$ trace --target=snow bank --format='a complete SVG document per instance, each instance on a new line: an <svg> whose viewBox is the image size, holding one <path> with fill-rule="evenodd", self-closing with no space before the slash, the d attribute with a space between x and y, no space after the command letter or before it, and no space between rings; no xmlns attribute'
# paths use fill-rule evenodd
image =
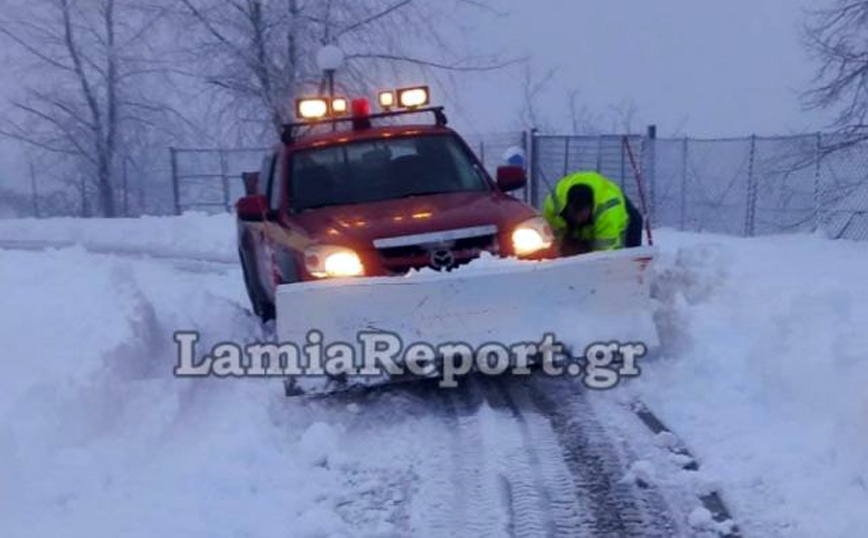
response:
<svg viewBox="0 0 868 538"><path fill-rule="evenodd" d="M90 250L105 252L126 252L146 254L157 256L226 261L237 261L236 233L234 216L230 214L209 215L195 212L188 212L178 217L145 217L134 219L91 219L69 218L0 220L0 245L7 244L66 246L81 245Z"/></svg>
<svg viewBox="0 0 868 538"><path fill-rule="evenodd" d="M216 272L187 272L165 260L135 260L91 253L77 247L45 252L0 251L0 364L0 526L3 536L324 536L357 533L344 522L381 513L365 528L389 531L377 496L363 496L371 460L386 470L396 460L415 472L425 468L422 457L446 437L437 420L387 421L367 434L372 439L400 439L389 452L365 451L365 437L356 431L351 444L333 417L355 415L345 410L324 418L312 407L300 408L284 399L281 386L251 381L192 381L173 378L172 330L197 329L203 334L202 350L218 340L257 338L260 325L248 314L239 269L227 266ZM665 355L644 363L643 376L623 389L628 395L636 391L690 447L703 465L703 482L718 485L746 534L771 537L860 536L868 525L868 284L868 244L799 236L746 239L664 232L657 234L662 250L655 287L661 306L657 320ZM68 219L0 222L0 241L74 243L105 250L140 250L172 257L235 259L233 218L190 214L178 218L105 221ZM420 482L420 498L440 502L448 495L435 480L452 470L432 467ZM647 465L641 455L630 476L645 481L666 481L661 468ZM414 477L383 473L397 499ZM707 513L696 509L687 523L701 529L709 525ZM484 258L470 271L503 263ZM339 468L359 466L356 479Z"/></svg>
<svg viewBox="0 0 868 538"><path fill-rule="evenodd" d="M208 347L218 339L250 339L259 333L259 324L240 306L246 302L237 268L213 272L185 272L164 261L134 260L89 253L80 247L44 252L0 251L0 294L2 298L0 404L0 532L5 537L94 536L325 536L347 530L334 511L339 493L339 473L328 464L337 433L322 422L306 428L316 415L292 412L279 382L187 380L173 378L174 355L173 330L197 329Z"/></svg>
<svg viewBox="0 0 868 538"><path fill-rule="evenodd" d="M747 239L667 232L658 235L664 252L658 266L657 293L663 304L658 320L666 356L645 366L642 377L631 387L689 444L708 472L717 478L725 496L748 535L799 537L821 536L838 537L862 535L868 526L868 375L868 244L828 240L811 236L788 236Z"/></svg>

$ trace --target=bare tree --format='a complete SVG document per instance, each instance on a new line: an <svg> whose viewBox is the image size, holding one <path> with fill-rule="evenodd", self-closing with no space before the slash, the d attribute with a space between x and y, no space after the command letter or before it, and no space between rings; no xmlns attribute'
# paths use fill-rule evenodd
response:
<svg viewBox="0 0 868 538"><path fill-rule="evenodd" d="M569 92L568 97L568 101L570 113L570 122L571 134L578 136L581 135L598 135L602 133L600 126L601 121L598 113L594 114L586 104L579 104L579 98L580 92L574 89Z"/></svg>
<svg viewBox="0 0 868 538"><path fill-rule="evenodd" d="M538 129L543 131L554 132L559 129L564 129L574 136L598 136L606 133L606 125L610 125L609 133L622 132L628 134L632 133L639 113L638 108L632 100L626 98L617 104L608 106L605 113L591 109L587 104L582 102L580 90L568 89L566 97L566 114L559 115L556 121L552 122L542 109L541 105L552 101L543 97L558 85L557 69L551 68L539 74L531 63L526 62L521 85L522 101L518 122L521 129Z"/></svg>
<svg viewBox="0 0 868 538"><path fill-rule="evenodd" d="M0 19L0 33L15 44L35 61L35 80L25 89L23 97L13 102L13 108L18 114L0 126L0 133L62 157L72 176L88 177L95 188L100 213L107 217L117 216L116 198L118 158L124 138L134 129L145 128L154 123L153 116L162 106L149 100L140 80L151 71L145 58L147 36L159 19L159 12L146 13L124 0L32 0L25 11L15 10L18 19ZM79 190L87 197L88 185L82 185Z"/></svg>
<svg viewBox="0 0 868 538"><path fill-rule="evenodd" d="M378 75L390 71L395 73L408 67L426 70L473 71L496 69L509 64L493 56L462 57L460 51L452 51L437 22L447 16L449 5L459 4L486 10L484 0L450 0L436 3L413 0L326 0L314 2L295 0L179 0L181 20L186 21L187 57L196 60L199 74L216 93L212 96L222 103L218 110L224 117L227 112L240 121L259 122L266 120L277 131L292 113L287 108L296 96L306 89L322 91L324 80L315 60L317 50L325 44L336 44L346 53L346 64L341 73L339 90L345 93L361 92L377 85ZM437 53L432 59L423 55L426 50ZM191 26L199 31L190 33Z"/></svg>
<svg viewBox="0 0 868 538"><path fill-rule="evenodd" d="M539 129L545 131L551 131L552 127L539 107L542 95L547 91L555 79L558 69L552 68L544 72L541 76L536 73L533 64L525 63L521 89L522 93L522 107L519 113L519 119L522 129Z"/></svg>
<svg viewBox="0 0 868 538"><path fill-rule="evenodd" d="M835 126L843 136L835 146L846 146L868 139L868 2L857 0L837 0L828 8L812 11L804 32L805 40L809 50L819 64L812 88L805 95L806 103L810 108L836 111Z"/></svg>
<svg viewBox="0 0 868 538"><path fill-rule="evenodd" d="M612 116L612 131L624 133L629 135L634 133L634 126L638 112L638 108L634 101L626 99L615 105L610 105L609 110Z"/></svg>

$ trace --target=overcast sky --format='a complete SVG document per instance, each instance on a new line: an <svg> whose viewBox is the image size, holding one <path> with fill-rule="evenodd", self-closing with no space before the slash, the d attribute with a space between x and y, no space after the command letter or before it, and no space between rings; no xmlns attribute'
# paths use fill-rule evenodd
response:
<svg viewBox="0 0 868 538"><path fill-rule="evenodd" d="M662 132L708 137L799 132L821 128L825 121L817 114L803 112L798 94L809 83L814 70L799 38L807 7L818 8L826 0L501 0L499 4L511 14L496 20L480 31L485 47L500 45L512 55L529 56L539 74L556 67L557 77L546 96L549 103L545 112L555 124L565 116L567 88L578 90L585 104L592 110L604 110L610 105L630 100L635 103L641 121L658 123ZM509 121L499 109L517 105L521 94L520 69L507 76L477 77L464 112L476 122L494 127ZM499 96L486 100L485 94Z"/></svg>
<svg viewBox="0 0 868 538"><path fill-rule="evenodd" d="M507 14L501 17L481 16L466 20L474 49L482 51L501 50L506 57L528 57L539 75L552 68L557 70L540 107L546 118L557 128L567 127L567 94L570 89L578 90L582 103L594 112L605 113L610 105L632 101L638 109L637 128L653 122L659 125L661 135L726 136L804 132L823 127L820 115L802 111L798 94L809 82L814 69L799 40L806 7L817 7L819 0L495 0L499 10ZM455 109L458 126L478 133L515 128L521 102L523 69L516 68L490 75L477 75L461 83L464 93L460 103L445 103ZM0 182L7 183L20 173L19 148L0 140ZM0 80L3 107L16 86L16 76L7 74Z"/></svg>

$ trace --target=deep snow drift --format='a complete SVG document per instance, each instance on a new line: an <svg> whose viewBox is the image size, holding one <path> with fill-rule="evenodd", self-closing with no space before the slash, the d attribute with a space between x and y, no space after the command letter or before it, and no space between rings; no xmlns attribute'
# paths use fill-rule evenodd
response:
<svg viewBox="0 0 868 538"><path fill-rule="evenodd" d="M384 502L400 504L400 488L385 487L411 471L422 485L416 503L441 502L449 493L437 490L437 467L425 467L423 453L440 445L443 425L423 415L408 421L385 419L381 431L393 444L386 452L363 454L365 446L381 446L376 422L358 409L287 401L278 382L174 379L173 330L199 329L203 348L219 340L261 338L261 327L248 313L239 269L229 265L100 254L74 247L42 252L0 251L2 377L0 381L0 527L4 536L270 536L387 535L394 531L389 514L377 510ZM614 392L591 394L602 406L639 395L676 431L701 460L705 474L718 484L746 534L764 536L855 536L868 526L868 372L868 244L829 241L818 237L773 237L749 240L668 232L657 234L662 251L655 286L661 306L658 318L665 356L644 363L643 377ZM99 220L9 221L0 223L0 244L11 241L79 242L98 250L136 250L174 258L229 260L235 254L232 217L189 215L176 219L147 219L108 224ZM407 518L420 530L427 528L421 504ZM653 456L632 471L653 474ZM357 420L373 422L367 430L350 427Z"/></svg>
<svg viewBox="0 0 868 538"><path fill-rule="evenodd" d="M868 371L868 243L829 240L811 236L782 236L748 239L665 232L658 235L664 254L658 265L657 292L665 304L658 316L665 357L647 365L642 375L631 387L676 431L701 459L706 473L715 478L747 534L763 536L817 536L840 537L863 535L868 525Z"/></svg>
<svg viewBox="0 0 868 538"><path fill-rule="evenodd" d="M233 215L225 214L211 216L196 212L188 212L178 217L152 217L113 219L108 223L103 219L58 218L48 219L0 219L0 248L5 246L36 247L44 245L58 247L79 245L95 252L140 253L160 257L171 257L233 262L237 260L235 221Z"/></svg>
<svg viewBox="0 0 868 538"><path fill-rule="evenodd" d="M173 379L172 331L199 329L206 341L257 336L258 324L239 306L243 298L238 270L208 271L194 265L181 270L163 261L131 260L72 249L37 253L0 251L3 321L0 331L4 374L0 380L0 527L3 537L80 536L286 536L289 528L305 534L344 528L333 511L336 475L316 465L333 444L336 433L327 425L293 427L278 383L195 381Z"/></svg>

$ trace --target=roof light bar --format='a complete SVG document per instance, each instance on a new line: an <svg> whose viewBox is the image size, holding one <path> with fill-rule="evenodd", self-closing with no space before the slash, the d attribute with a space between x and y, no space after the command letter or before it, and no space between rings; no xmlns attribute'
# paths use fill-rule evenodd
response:
<svg viewBox="0 0 868 538"><path fill-rule="evenodd" d="M295 123L288 123L283 125L283 130L281 136L281 141L286 144L292 143L295 138L295 129L302 128L308 128L312 125L334 125L347 122L355 123L360 120L368 122L381 119L399 117L409 115L427 113L433 114L436 126L444 127L448 124L448 120L442 106L419 108L377 113L366 117L357 117L349 116L328 118L312 121L308 120Z"/></svg>
<svg viewBox="0 0 868 538"><path fill-rule="evenodd" d="M339 97L337 98L333 98L331 104L331 111L334 116L342 116L348 113L349 109L349 104L346 98Z"/></svg>
<svg viewBox="0 0 868 538"><path fill-rule="evenodd" d="M418 87L405 88L397 90L397 98L399 106L403 108L413 109L423 107L430 103L430 92L428 86L420 86Z"/></svg>
<svg viewBox="0 0 868 538"><path fill-rule="evenodd" d="M319 120L330 116L335 117L346 116L349 112L350 106L349 102L346 98L342 97L329 98L325 97L312 97L310 98L302 98L296 100L296 114L299 119L308 120Z"/></svg>
<svg viewBox="0 0 868 538"><path fill-rule="evenodd" d="M380 106L385 110L388 110L395 106L395 95L393 91L389 90L390 91L383 91L379 93L378 98Z"/></svg>
<svg viewBox="0 0 868 538"><path fill-rule="evenodd" d="M327 98L305 98L296 100L296 113L298 118L309 120L324 118L328 115L330 109Z"/></svg>

